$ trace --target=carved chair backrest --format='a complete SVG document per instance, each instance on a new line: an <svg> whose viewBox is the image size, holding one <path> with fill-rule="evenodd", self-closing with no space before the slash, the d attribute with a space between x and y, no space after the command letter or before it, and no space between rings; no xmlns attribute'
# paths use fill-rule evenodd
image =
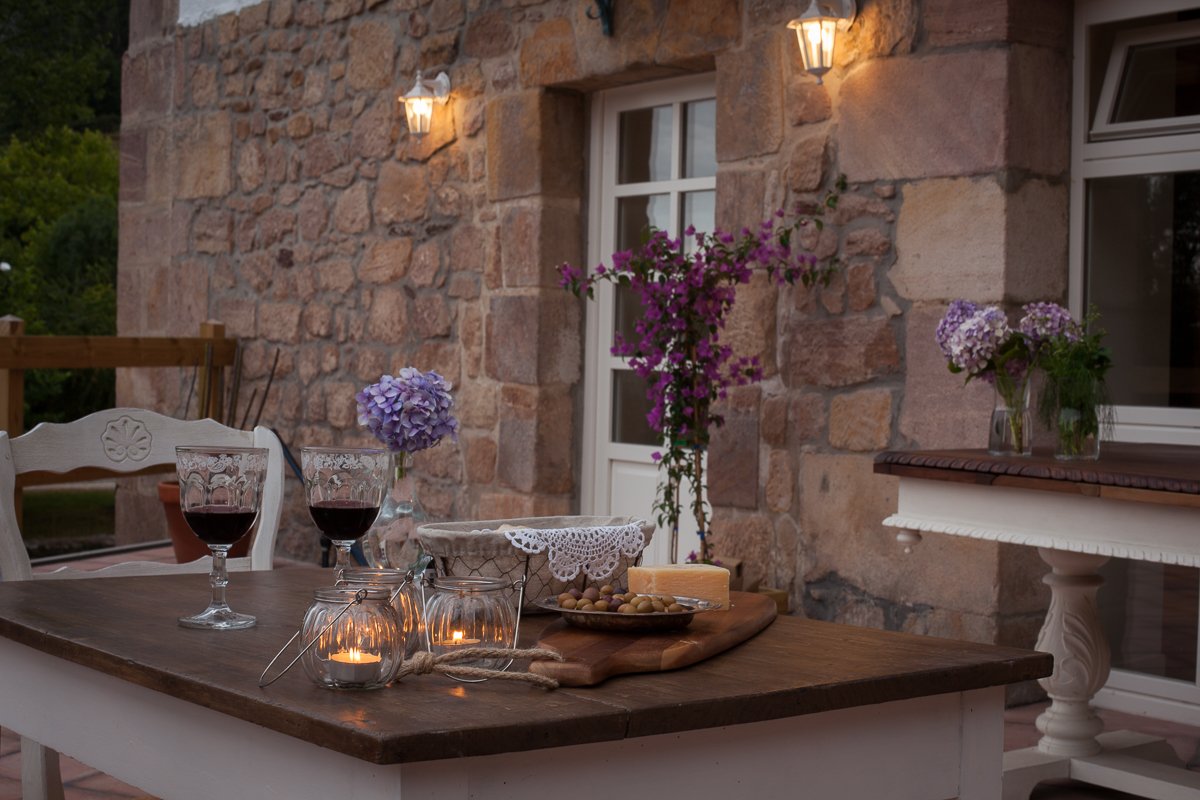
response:
<svg viewBox="0 0 1200 800"><path fill-rule="evenodd" d="M182 565L145 562L128 562L93 571L64 570L33 575L15 513L16 476L34 472L64 474L89 468L88 472L116 476L137 474L156 466L175 464L175 446L187 444L266 447L269 451L266 483L249 553L247 558L229 559L229 570L270 569L283 501L284 463L281 441L270 429L260 426L251 431L233 429L211 420L183 421L142 409L119 408L98 412L69 423L55 424L43 423L15 439L0 430L0 580L39 578L89 577L208 571L211 557Z"/></svg>

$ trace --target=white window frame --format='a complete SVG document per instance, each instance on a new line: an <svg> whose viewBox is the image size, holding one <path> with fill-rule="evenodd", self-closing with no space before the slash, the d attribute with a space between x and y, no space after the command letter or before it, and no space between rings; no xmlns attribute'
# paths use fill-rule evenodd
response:
<svg viewBox="0 0 1200 800"><path fill-rule="evenodd" d="M1069 306L1076 315L1084 314L1085 184L1088 179L1115 176L1200 170L1200 132L1151 135L1149 131L1119 139L1104 139L1091 135L1089 70L1088 29L1093 26L1197 8L1194 0L1142 0L1134 4L1123 0L1078 0L1075 9L1069 247ZM1106 684L1093 698L1095 706L1193 725L1200 702L1200 674L1193 683L1114 667ZM1200 409L1119 406L1115 408L1115 440L1200 445ZM1157 30L1157 25L1117 36L1105 79L1110 75L1115 61L1123 61L1128 47L1143 40L1137 35ZM1097 105L1097 114L1109 113L1102 96ZM1188 29L1193 23L1177 23L1176 30ZM1118 42L1124 42L1125 50L1116 53ZM1200 653L1197 666L1200 673Z"/></svg>
<svg viewBox="0 0 1200 800"><path fill-rule="evenodd" d="M1117 34L1103 83L1090 136L1092 141L1157 136L1200 131L1200 115L1119 122L1111 122L1131 49L1142 46L1188 40L1200 39L1200 20L1188 23L1178 23L1123 31Z"/></svg>
<svg viewBox="0 0 1200 800"><path fill-rule="evenodd" d="M1142 0L1136 4L1118 0L1079 0L1075 14L1073 80L1069 250L1069 307L1076 316L1084 315L1086 180L1114 176L1200 170L1200 131L1153 136L1148 129L1133 137L1127 127L1121 139L1098 139L1092 135L1092 118L1087 105L1093 89L1090 85L1088 29L1093 26L1197 8L1194 0ZM1165 408L1142 406L1116 406L1113 440L1200 445L1200 409ZM1170 26L1154 26L1122 33L1116 38L1096 116L1108 113L1115 96L1114 80L1108 80L1114 69L1121 70L1128 47L1148 41L1166 41L1184 37L1165 34L1167 28L1190 32L1194 25L1200 33L1200 23L1187 23ZM1194 120L1200 125L1200 117L1174 118L1171 124ZM1122 128L1142 123L1121 123ZM1162 121L1154 121L1156 127L1162 128Z"/></svg>
<svg viewBox="0 0 1200 800"><path fill-rule="evenodd" d="M670 230L679 231L681 204L675 199L684 192L716 190L716 177L623 184L616 183L619 134L618 122L621 111L664 105L673 105L676 119L680 119L678 108L689 102L715 97L715 74L706 73L599 92L592 97L590 139L588 265L610 264L616 235L616 208L619 197L668 192L671 196ZM585 326L584 418L583 422L581 508L583 514L611 514L609 468L612 459L652 465L656 481L659 475L650 455L661 447L611 442L612 370L627 367L623 358L611 355L610 349L616 290L605 281L595 287L595 299L587 307ZM669 554L669 531L658 530L645 559L647 563L663 563L680 559L699 545L695 535L684 535L689 517L686 510L681 522L679 553ZM679 164L681 135L677 130L672 137L672 164ZM653 508L645 510L651 522L655 519Z"/></svg>

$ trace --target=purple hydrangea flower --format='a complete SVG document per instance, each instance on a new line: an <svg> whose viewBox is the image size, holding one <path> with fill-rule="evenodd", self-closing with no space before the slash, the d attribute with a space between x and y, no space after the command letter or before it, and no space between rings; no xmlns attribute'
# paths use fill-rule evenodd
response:
<svg viewBox="0 0 1200 800"><path fill-rule="evenodd" d="M1069 311L1056 303L1044 302L1033 302L1022 307L1024 314L1019 323L1019 330L1035 343L1039 344L1057 337L1063 337L1072 342L1078 341L1081 335L1080 326L1073 319Z"/></svg>
<svg viewBox="0 0 1200 800"><path fill-rule="evenodd" d="M976 304L966 300L959 299L952 301L944 317L939 323L935 332L935 338L941 350L947 358L951 357L951 351L949 341L952 334L969 318L978 310Z"/></svg>
<svg viewBox="0 0 1200 800"><path fill-rule="evenodd" d="M429 448L439 443L444 436L457 437L458 423L452 412L454 402L450 392L450 385L436 372L423 373L412 367L401 368L398 376L383 375L378 383L367 386L356 395L359 424L364 426L392 452L415 452Z"/></svg>
<svg viewBox="0 0 1200 800"><path fill-rule="evenodd" d="M955 328L948 338L949 357L956 366L972 375L977 375L985 371L1002 346L1009 340L1013 332L1003 311L994 305L977 310L968 318Z"/></svg>

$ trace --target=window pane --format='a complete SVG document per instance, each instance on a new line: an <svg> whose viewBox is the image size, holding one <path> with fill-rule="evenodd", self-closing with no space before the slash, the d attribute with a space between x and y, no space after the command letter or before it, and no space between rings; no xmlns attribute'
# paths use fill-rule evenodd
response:
<svg viewBox="0 0 1200 800"><path fill-rule="evenodd" d="M619 118L618 169L618 182L623 184L671 179L672 114L670 105L653 108L639 109L621 113Z"/></svg>
<svg viewBox="0 0 1200 800"><path fill-rule="evenodd" d="M1179 173L1112 177L1088 181L1086 227L1087 301L1098 308L1114 362L1108 382L1111 399L1118 405L1200 408L1200 172Z"/></svg>
<svg viewBox="0 0 1200 800"><path fill-rule="evenodd" d="M649 445L656 445L660 442L657 434L650 428L645 418L651 407L646 396L646 383L637 374L629 370L614 370L613 375L612 429L614 442L619 443Z"/></svg>
<svg viewBox="0 0 1200 800"><path fill-rule="evenodd" d="M1100 570L1105 582L1098 601L1103 626L1111 647L1113 667L1189 682L1194 682L1196 675L1198 613L1200 606L1200 570L1186 567L1120 559L1113 559Z"/></svg>
<svg viewBox="0 0 1200 800"><path fill-rule="evenodd" d="M1111 122L1126 122L1167 118L1200 114L1200 40L1186 40L1130 47Z"/></svg>
<svg viewBox="0 0 1200 800"><path fill-rule="evenodd" d="M715 99L710 99L683 104L683 127L684 131L683 152L684 167L683 178L716 176L715 139L715 118L716 114Z"/></svg>

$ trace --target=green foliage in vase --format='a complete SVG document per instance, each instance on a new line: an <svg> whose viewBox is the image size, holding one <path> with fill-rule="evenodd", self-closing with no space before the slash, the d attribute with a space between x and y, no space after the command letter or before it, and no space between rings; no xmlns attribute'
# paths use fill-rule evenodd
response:
<svg viewBox="0 0 1200 800"><path fill-rule="evenodd" d="M1107 394L1105 376L1112 365L1111 352L1102 342L1105 332L1097 326L1098 315L1093 309L1083 324L1052 338L1044 343L1037 359L1044 376L1044 383L1038 401L1038 416L1042 422L1057 432L1060 453L1067 455L1081 455L1085 442L1090 438L1104 438L1111 428L1112 417Z"/></svg>

